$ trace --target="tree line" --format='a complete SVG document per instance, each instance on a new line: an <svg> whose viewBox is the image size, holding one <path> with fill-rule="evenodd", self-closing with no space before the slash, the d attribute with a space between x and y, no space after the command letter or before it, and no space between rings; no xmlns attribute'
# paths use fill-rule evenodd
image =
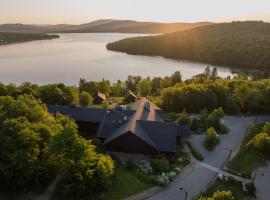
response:
<svg viewBox="0 0 270 200"><path fill-rule="evenodd" d="M109 96L114 97L125 97L130 91L141 96L146 96L153 100L167 112L182 112L185 108L187 112L199 112L205 109L211 111L217 108L222 107L226 114L249 113L269 113L270 109L269 105L270 101L270 79L260 79L266 76L261 76L256 72L251 75L241 73L233 77L221 78L218 76L218 72L216 68L211 69L207 66L203 73L196 75L189 79L184 81L182 79L181 73L178 71L169 76L162 77L144 78L140 76L129 76L123 81L119 80L115 83L111 83L107 80L95 81L88 81L84 79L80 79L78 86L70 86L60 83L56 84L40 85L32 84L27 82L20 85L10 84L7 85L0 83L0 96L10 96L16 98L21 95L30 95L40 100L47 105L74 105L89 106L93 105L93 100L99 91Z"/></svg>
<svg viewBox="0 0 270 200"><path fill-rule="evenodd" d="M270 80L268 79L253 81L239 78L231 79L217 79L213 80L202 77L198 77L184 82L172 87L165 88L162 92L161 97L161 105L167 112L181 112L184 108L188 112L197 113L204 109L206 109L210 111L216 108L222 107L226 114L251 113L270 113Z"/></svg>
<svg viewBox="0 0 270 200"><path fill-rule="evenodd" d="M121 97L125 96L129 91L139 94L143 96L159 95L162 89L166 87L172 86L176 84L181 82L181 76L180 72L175 72L172 76L168 76L163 78L159 77L152 78L143 78L140 76L134 76L130 75L125 81L118 80L117 82L111 84L109 80L93 81L86 81L84 78L80 79L78 86L69 86L62 83L43 85L39 86L39 85L26 82L20 85L10 84L6 84L0 83L0 96L11 96L16 98L21 95L27 94L39 99L48 105L76 105L89 106L93 104L93 100L99 91L107 95L105 96Z"/></svg>

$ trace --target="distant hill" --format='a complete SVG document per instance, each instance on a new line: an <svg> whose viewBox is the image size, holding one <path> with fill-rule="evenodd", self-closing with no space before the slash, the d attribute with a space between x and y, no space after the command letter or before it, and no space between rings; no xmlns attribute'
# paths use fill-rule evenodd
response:
<svg viewBox="0 0 270 200"><path fill-rule="evenodd" d="M96 21L84 24L78 25L61 24L55 25L36 25L14 24L6 24L0 25L0 32L81 32L85 33L98 32L106 32L127 33L152 33L157 34L162 33L166 33L185 30L193 28L200 26L212 24L210 22L188 23L168 23L146 22L140 22L129 20L100 19Z"/></svg>
<svg viewBox="0 0 270 200"><path fill-rule="evenodd" d="M37 40L44 40L58 38L60 37L57 35L51 35L39 33L16 33L0 32L0 45L4 45L16 43L32 41Z"/></svg>
<svg viewBox="0 0 270 200"><path fill-rule="evenodd" d="M235 67L241 67L258 68L270 70L270 24L257 21L249 21L245 22L237 22L208 25L180 32L170 33L162 35L130 38L108 44L107 47L110 50L125 52L129 54L142 55L156 55L168 58L189 60Z"/></svg>

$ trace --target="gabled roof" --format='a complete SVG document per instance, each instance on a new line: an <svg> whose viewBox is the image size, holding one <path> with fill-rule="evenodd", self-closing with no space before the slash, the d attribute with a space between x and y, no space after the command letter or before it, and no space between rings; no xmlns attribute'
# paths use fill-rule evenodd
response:
<svg viewBox="0 0 270 200"><path fill-rule="evenodd" d="M103 100L106 100L106 95L104 93L98 92L97 96Z"/></svg>
<svg viewBox="0 0 270 200"><path fill-rule="evenodd" d="M127 121L115 129L115 131L106 138L105 143L106 144L113 142L117 138L125 134L131 133L137 136L160 152L176 152L176 140L177 136L189 136L190 132L188 127L174 123L167 123L163 122L162 112L160 108L145 98L142 98L133 104L131 108L135 113L129 116Z"/></svg>
<svg viewBox="0 0 270 200"><path fill-rule="evenodd" d="M97 137L104 138L104 139L108 137L112 134L112 132L128 120L129 115L126 114L121 112L120 110L108 110L110 111L106 112L104 116L100 126L98 130Z"/></svg>
<svg viewBox="0 0 270 200"><path fill-rule="evenodd" d="M174 123L170 123L151 121L138 121L138 122L144 129L150 138L152 139L156 146L158 151L163 152L175 152L176 150L176 139L178 132L178 125Z"/></svg>
<svg viewBox="0 0 270 200"><path fill-rule="evenodd" d="M138 120L156 121L163 121L162 114L162 112L160 108L145 98L141 98L141 99L137 101L132 105L131 109L136 111L136 114L135 119Z"/></svg>
<svg viewBox="0 0 270 200"><path fill-rule="evenodd" d="M123 125L118 128L107 138L106 137L105 143L109 143L110 142L116 138L121 136L122 135L127 133L130 132L136 135L142 139L146 142L153 146L155 146L151 140L147 135L148 134L141 134L144 130L137 124L137 120L161 121L162 121L162 118L155 116L159 113L155 111L157 110L161 111L158 107L151 102L146 99L147 98L143 98L135 102L131 108L133 111L134 109L134 114L129 117L127 121Z"/></svg>
<svg viewBox="0 0 270 200"><path fill-rule="evenodd" d="M76 121L95 122L99 122L100 124L97 134L97 137L105 139L105 145L112 142L116 139L126 134L133 134L155 149L159 152L176 152L176 140L177 136L186 137L190 136L190 131L188 127L174 123L167 123L163 122L162 112L160 108L145 98L142 98L133 104L132 109L122 110L95 108L85 108L70 106L48 106L49 113L58 113L65 114Z"/></svg>
<svg viewBox="0 0 270 200"><path fill-rule="evenodd" d="M129 117L127 121L122 125L117 128L110 136L106 138L105 143L106 144L111 142L117 138L125 134L130 133L134 134L156 149L158 151L175 151L175 144L176 139L177 131L178 130L176 126L172 126L168 127L167 123L163 123L162 114L161 109L151 102L144 97L133 104L131 109L135 111L135 113ZM154 130L152 134L151 131L145 128L149 128L150 123L146 124L142 122L151 122ZM165 136L167 135L160 133L166 130L170 132L170 136ZM164 146L159 144L163 142L161 141L169 143ZM158 128L154 128L155 125L159 125ZM164 129L158 129L162 127ZM161 139L157 139L158 136ZM164 138L167 137L167 139Z"/></svg>
<svg viewBox="0 0 270 200"><path fill-rule="evenodd" d="M47 107L49 112L55 114L59 113L67 116L75 120L75 121L90 122L100 122L103 120L104 116L104 115L108 109L98 108L86 108L74 106L64 106L52 105L48 105Z"/></svg>
<svg viewBox="0 0 270 200"><path fill-rule="evenodd" d="M138 98L137 95L136 95L131 91L129 89L128 94L128 96L131 96L135 98L135 99Z"/></svg>

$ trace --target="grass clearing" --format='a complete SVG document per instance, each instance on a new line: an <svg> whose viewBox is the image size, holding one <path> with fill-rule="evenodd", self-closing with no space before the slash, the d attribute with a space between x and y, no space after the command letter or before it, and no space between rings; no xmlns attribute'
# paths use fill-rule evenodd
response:
<svg viewBox="0 0 270 200"><path fill-rule="evenodd" d="M235 196L236 200L243 200L250 196L243 192L242 188L242 184L240 182L234 181L222 181L217 179L203 194L203 196L211 196L217 191L231 191L234 196Z"/></svg>
<svg viewBox="0 0 270 200"><path fill-rule="evenodd" d="M264 165L265 163L263 157L263 155L258 152L249 150L246 148L246 144L257 134L259 133L263 125L264 124L257 124L251 128L249 133L242 143L240 149L238 153L229 163L228 168L229 170L239 174L240 175L246 177L251 177L252 172L257 168Z"/></svg>
<svg viewBox="0 0 270 200"><path fill-rule="evenodd" d="M132 195L142 192L155 186L149 183L146 183L140 180L134 172L130 170L120 166L116 168L115 174L115 178L112 185L109 189L106 196L107 196L106 200L120 200Z"/></svg>

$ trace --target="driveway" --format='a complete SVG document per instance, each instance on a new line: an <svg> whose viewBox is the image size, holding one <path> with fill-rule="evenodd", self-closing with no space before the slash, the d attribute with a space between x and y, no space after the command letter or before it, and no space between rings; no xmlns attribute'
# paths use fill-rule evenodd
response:
<svg viewBox="0 0 270 200"><path fill-rule="evenodd" d="M196 149L202 153L205 158L203 162L207 164L216 168L222 168L227 161L230 153L230 149L234 151L239 147L242 141L246 135L248 127L255 122L256 117L244 117L226 116L223 120L226 125L230 130L228 134L220 136L220 143L214 151L209 152L203 148L203 143L204 135L192 135L190 141L194 147ZM216 170L212 170L211 167L207 167L198 163L193 168L188 174L181 179L173 183L166 188L160 192L147 199L150 200L184 200L185 196L184 192L180 191L179 188L182 187L187 191L188 195L188 200L198 196L203 190L207 188L212 181L213 181L217 174Z"/></svg>

